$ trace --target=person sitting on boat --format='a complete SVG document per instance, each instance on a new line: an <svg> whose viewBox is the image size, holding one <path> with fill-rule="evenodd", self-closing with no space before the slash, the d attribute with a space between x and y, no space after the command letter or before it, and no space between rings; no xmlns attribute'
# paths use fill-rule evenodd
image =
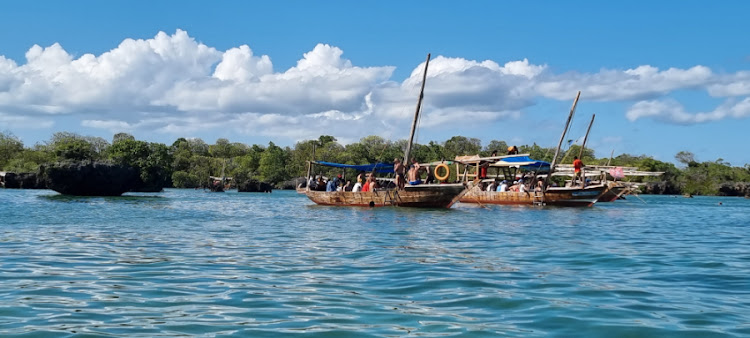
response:
<svg viewBox="0 0 750 338"><path fill-rule="evenodd" d="M326 184L323 179L322 175L319 175L318 178L316 186L316 190L319 191L325 191L326 187Z"/></svg>
<svg viewBox="0 0 750 338"><path fill-rule="evenodd" d="M525 191L526 193L526 187L524 182L522 178L521 180L518 181L519 185L518 186L518 192L524 193Z"/></svg>
<svg viewBox="0 0 750 338"><path fill-rule="evenodd" d="M368 191L374 192L378 185L377 181L375 177L371 172L368 176L368 181L367 185L368 187Z"/></svg>
<svg viewBox="0 0 750 338"><path fill-rule="evenodd" d="M491 192L496 190L497 186L497 182L496 180L492 182L488 185L486 191Z"/></svg>
<svg viewBox="0 0 750 338"><path fill-rule="evenodd" d="M354 185L352 189L353 192L360 192L363 186L362 183L362 179L359 177L358 176L357 181Z"/></svg>
<svg viewBox="0 0 750 338"><path fill-rule="evenodd" d="M409 170L407 175L408 175L409 184L412 185L417 185L422 183L421 179L419 175L419 171L420 167L418 163L414 160L413 159L413 163Z"/></svg>
<svg viewBox="0 0 750 338"><path fill-rule="evenodd" d="M405 185L406 181L405 177L404 176L405 170L404 166L398 158L394 158L394 168L395 178L396 184L399 190L403 189Z"/></svg>
<svg viewBox="0 0 750 338"><path fill-rule="evenodd" d="M582 168L585 166L581 160L576 156L575 156L573 161L574 171L573 185L577 185L578 179L582 179L581 180L582 185L584 182L582 176Z"/></svg>
<svg viewBox="0 0 750 338"><path fill-rule="evenodd" d="M510 146L512 147L508 147L508 155L514 155L519 153L519 151L517 147L515 146Z"/></svg>
<svg viewBox="0 0 750 338"><path fill-rule="evenodd" d="M500 192L504 192L508 191L508 184L507 180L503 180L499 186L498 185L497 191Z"/></svg>
<svg viewBox="0 0 750 338"><path fill-rule="evenodd" d="M335 178L330 180L329 180L326 185L326 192L335 192L337 189L336 180Z"/></svg>
<svg viewBox="0 0 750 338"><path fill-rule="evenodd" d="M542 192L540 191L544 191L544 179L540 177L539 179L538 177L537 183L535 187L535 191Z"/></svg>
<svg viewBox="0 0 750 338"><path fill-rule="evenodd" d="M342 187L340 191L351 191L353 187L351 181L352 180L347 180L346 184Z"/></svg>

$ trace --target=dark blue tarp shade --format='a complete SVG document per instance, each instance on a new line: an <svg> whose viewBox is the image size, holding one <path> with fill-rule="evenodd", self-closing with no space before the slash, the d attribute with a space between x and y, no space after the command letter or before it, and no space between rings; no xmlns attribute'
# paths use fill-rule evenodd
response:
<svg viewBox="0 0 750 338"><path fill-rule="evenodd" d="M376 170L382 172L393 171L393 164L387 163L382 163L359 165L355 165L334 163L321 161L312 162L312 163L325 166L332 167L340 168L351 169L359 171L364 171L368 172Z"/></svg>

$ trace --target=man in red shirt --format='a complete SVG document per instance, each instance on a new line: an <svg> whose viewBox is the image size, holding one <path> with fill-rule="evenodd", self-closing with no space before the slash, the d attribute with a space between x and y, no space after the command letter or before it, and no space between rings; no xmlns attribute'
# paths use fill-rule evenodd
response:
<svg viewBox="0 0 750 338"><path fill-rule="evenodd" d="M584 180L582 176L582 170L581 170L584 165L582 161L576 156L575 155L573 163L574 169L574 174L573 185L577 185L577 179L581 177L581 182L583 186Z"/></svg>

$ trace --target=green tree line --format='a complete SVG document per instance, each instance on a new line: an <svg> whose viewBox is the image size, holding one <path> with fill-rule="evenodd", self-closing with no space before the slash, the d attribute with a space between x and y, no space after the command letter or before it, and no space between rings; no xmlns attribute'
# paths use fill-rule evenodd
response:
<svg viewBox="0 0 750 338"><path fill-rule="evenodd" d="M84 136L67 132L56 132L48 141L27 147L10 132L0 132L0 170L14 172L36 172L40 165L62 161L103 161L133 166L138 169L144 183L182 188L202 187L209 183L209 177L233 177L236 182L252 179L278 184L307 174L307 161L311 159L348 164L360 164L381 162L390 163L396 158L402 158L407 140L390 141L378 136L367 136L354 143L342 145L332 136L322 135L317 139L298 142L292 147L280 147L271 142L266 145L248 145L219 138L211 145L198 138L179 138L170 145L138 140L126 133L115 134L111 142L99 137ZM595 158L593 149L584 149L582 159L585 164L592 164L637 167L641 170L665 172L661 177L636 177L634 181L664 181L682 193L704 195L716 195L724 182L750 182L750 164L743 167L732 166L721 158L711 162L698 162L692 153L681 151L674 158L685 167L680 168L669 162L659 161L648 155L621 154L611 158ZM483 147L479 139L455 136L443 142L430 141L426 144L414 144L412 152L414 159L420 162L451 160L456 156L478 154L485 157L496 151L502 155L509 146L505 141L493 140ZM532 144L517 146L521 153L529 153L532 158L551 162L555 148ZM572 145L562 151L560 163L572 163L574 155L580 154L580 146ZM316 167L314 174L333 175L337 173L335 169Z"/></svg>

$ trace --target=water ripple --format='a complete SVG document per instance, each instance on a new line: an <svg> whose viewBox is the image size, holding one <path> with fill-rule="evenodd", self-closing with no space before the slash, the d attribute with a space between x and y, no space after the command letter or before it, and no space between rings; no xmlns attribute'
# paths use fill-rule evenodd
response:
<svg viewBox="0 0 750 338"><path fill-rule="evenodd" d="M83 198L59 196L49 191L0 190L0 334L16 336L273 336L304 333L323 336L389 337L394 336L642 336L717 337L750 335L750 240L747 236L749 200L737 199L696 198L644 197L645 203L630 201L602 204L589 209L493 207L479 208L459 204L454 210L422 210L319 207L291 191L270 194L210 193L193 190L170 190L156 194L129 194L120 198Z"/></svg>

